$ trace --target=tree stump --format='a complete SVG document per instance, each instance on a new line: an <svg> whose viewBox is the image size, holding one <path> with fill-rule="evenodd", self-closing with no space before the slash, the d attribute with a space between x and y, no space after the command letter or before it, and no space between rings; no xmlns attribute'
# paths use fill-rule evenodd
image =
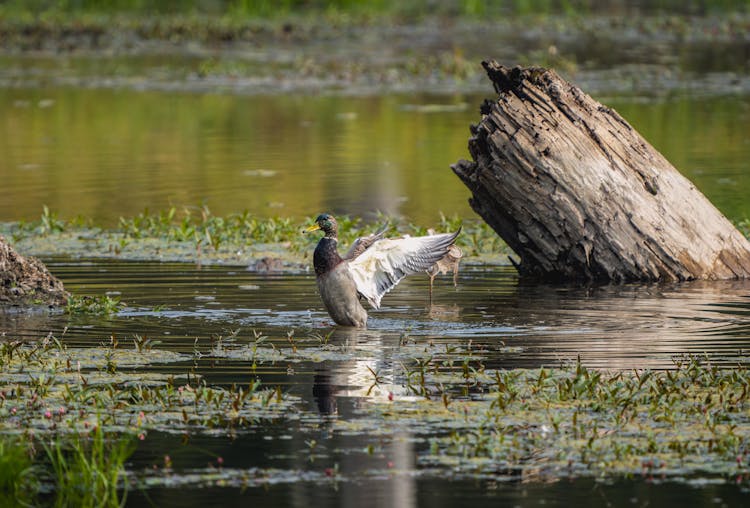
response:
<svg viewBox="0 0 750 508"><path fill-rule="evenodd" d="M52 275L41 261L32 257L27 258L20 255L8 244L4 237L0 235L0 305L22 305L41 304L53 306L65 305L69 296L65 290L61 281Z"/></svg>
<svg viewBox="0 0 750 508"><path fill-rule="evenodd" d="M521 275L555 281L667 281L745 278L750 276L750 242L684 177L616 112L596 101L551 70L540 68L506 68L491 60L483 64L499 96L496 101L485 101L481 108L482 122L472 127L469 148L473 161L461 160L451 167L473 194L469 204L492 227L521 258L516 267Z"/></svg>

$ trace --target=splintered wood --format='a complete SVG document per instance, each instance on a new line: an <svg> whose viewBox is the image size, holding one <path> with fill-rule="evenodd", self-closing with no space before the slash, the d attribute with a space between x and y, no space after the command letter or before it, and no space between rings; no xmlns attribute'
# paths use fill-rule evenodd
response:
<svg viewBox="0 0 750 508"><path fill-rule="evenodd" d="M746 278L750 276L750 243L703 195L615 111L599 103L549 69L534 68L506 68L492 61L482 62L499 95L497 101L484 101L480 123L472 127L469 148L473 161L459 160L452 168L473 194L470 205L508 244L521 259L517 265L520 275L550 280L639 281Z"/></svg>

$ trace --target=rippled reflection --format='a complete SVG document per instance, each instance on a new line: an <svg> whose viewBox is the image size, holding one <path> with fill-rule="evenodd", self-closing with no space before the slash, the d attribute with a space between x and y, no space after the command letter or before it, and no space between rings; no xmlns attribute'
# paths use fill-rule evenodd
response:
<svg viewBox="0 0 750 508"><path fill-rule="evenodd" d="M45 311L0 313L0 326L10 336L37 338L51 332L58 335L67 327L65 338L72 343L96 344L112 336L148 335L162 341L163 347L190 352L196 339L205 340L238 329L247 337L254 329L277 339L293 329L298 337L332 333L330 341L375 354L380 362L390 362L404 341L480 345L487 348L488 361L504 367L554 365L579 357L590 366L624 369L645 367L668 368L676 355L708 353L729 359L750 346L750 281L735 281L589 287L521 285L511 269L465 267L455 290L447 277L437 282L433 305L428 304L427 277L412 276L385 297L382 310L371 312L368 330L351 330L333 326L317 296L312 274L258 274L234 267L197 267L177 264L105 262L80 263L50 262L50 267L77 294L117 294L128 306L112 318L73 316ZM501 344L514 348L513 352L491 353Z"/></svg>

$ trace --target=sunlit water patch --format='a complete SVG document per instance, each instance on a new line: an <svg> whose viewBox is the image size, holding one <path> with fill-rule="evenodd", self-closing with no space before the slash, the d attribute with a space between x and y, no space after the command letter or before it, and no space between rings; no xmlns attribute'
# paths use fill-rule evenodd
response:
<svg viewBox="0 0 750 508"><path fill-rule="evenodd" d="M485 93L435 95L420 93L357 97L283 96L244 96L71 88L0 89L0 109L5 113L0 121L0 179L12 200L0 201L0 221L29 220L38 216L44 203L67 219L81 214L99 224L114 224L121 216L133 217L147 207L152 210L206 203L215 214L224 215L244 210L262 217L308 217L324 211L370 218L376 210L391 216L404 216L425 225L435 224L439 213L473 216L467 201L470 194L448 167L459 159L468 157L469 124L479 121L479 105L494 94L488 84ZM750 102L747 95L733 93L711 98L687 94L640 101L622 94L601 98L605 104L616 109L733 221L748 217L750 141L748 137ZM125 200L122 189L129 189Z"/></svg>

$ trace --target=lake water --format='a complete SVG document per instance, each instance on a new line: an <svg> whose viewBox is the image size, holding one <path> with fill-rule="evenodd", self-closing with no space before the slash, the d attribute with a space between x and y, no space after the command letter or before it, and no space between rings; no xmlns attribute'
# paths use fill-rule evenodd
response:
<svg viewBox="0 0 750 508"><path fill-rule="evenodd" d="M278 340L294 329L301 337L333 330L331 339L382 355L377 361L387 361L406 333L413 341L451 344L471 342L491 349L499 344L512 348L492 359L506 368L556 366L580 359L588 366L607 369L672 368L674 358L687 354L710 354L718 360L733 363L750 347L750 282L740 281L618 285L589 288L522 284L511 267L465 267L461 272L459 285L454 290L449 277L437 278L433 303L428 302L428 276L410 276L383 299L383 309L371 311L367 330L336 329L320 303L313 274L258 274L239 267L196 267L192 265L138 262L49 260L48 266L74 294L96 296L112 291L128 305L113 318L74 317L64 314L0 314L0 326L14 336L35 339L52 331L58 336L67 325L66 342L73 345L95 346L113 334L128 342L134 332L162 341L161 347L189 354L197 338L202 345L239 328L247 338L256 329Z"/></svg>
<svg viewBox="0 0 750 508"><path fill-rule="evenodd" d="M127 306L109 318L48 313L0 313L0 329L9 337L35 340L51 332L71 346L97 347L114 336L127 343L137 334L160 341L159 348L190 354L196 347L207 353L220 336L247 342L255 330L281 345L293 329L296 337L323 335L346 356L294 364L270 362L252 370L247 361L207 357L177 365L149 367L162 372L197 372L213 385L244 383L251 375L300 399L300 410L321 419L320 426L263 424L234 437L196 436L185 446L179 435L152 433L128 464L132 471L147 471L169 453L176 464L173 483L129 495L130 506L206 506L215 502L269 506L344 506L549 505L553 506L654 505L710 506L742 502L747 488L723 481L672 482L622 479L603 483L584 478L551 483L475 478L418 466L418 457L429 445L408 429L390 429L381 440L382 453L371 456L363 451L370 441L363 433L329 435L325 418L357 423L373 370L393 373L410 347L478 348L492 368L556 366L580 359L585 365L604 369L669 368L680 355L709 353L717 363L734 364L750 346L750 283L740 282L628 285L587 288L522 284L510 267L464 267L455 290L446 278L438 281L434 303L427 303L427 277L412 276L384 299L382 310L372 312L369 330L351 331L333 328L318 299L312 274L257 274L240 267L196 267L191 265L47 259L49 268L77 295L117 294ZM440 212L473 218L467 202L469 194L448 167L467 154L468 125L478 120L478 105L487 94L271 95L175 92L139 88L135 78L122 87L46 84L0 87L0 177L4 198L0 200L0 221L35 220L45 204L65 218L81 215L108 225L144 210L205 203L217 215L247 210L262 217L291 216L301 220L326 211L370 218L377 212L401 216L426 227L437 221ZM679 93L660 97L599 96L618 111L734 221L750 217L750 96ZM272 467L277 473L246 490L223 478L224 487L189 480L192 470L202 470L219 455L228 469L252 471ZM315 463L305 452L311 438L323 444ZM334 463L341 468L340 480L332 481L326 473ZM404 390L396 378L392 390Z"/></svg>
<svg viewBox="0 0 750 508"><path fill-rule="evenodd" d="M149 499L158 506L205 506L218 498L229 505L250 502L259 506L304 506L311 496L326 507L354 502L363 506L448 506L469 502L474 506L489 506L501 502L515 505L598 506L605 501L655 504L658 499L683 500L685 506L713 506L717 498L732 505L746 495L744 484L664 482L621 480L602 483L583 478L547 483L461 474L417 466L418 457L428 448L423 436L403 428L383 429L376 455L364 452L373 443L367 433L328 431L326 421L344 421L355 429L365 405L378 399L367 394L374 370L384 374L395 394L407 394L402 381L393 375L411 361L408 353L425 347L480 351L487 368L554 367L580 360L587 366L608 369L671 368L680 356L710 354L714 363L729 365L746 360L750 342L750 282L694 283L583 288L521 284L511 268L465 267L455 290L447 277L437 282L433 304L427 302L427 276L412 276L385 298L381 311L372 311L369 330L350 330L333 327L317 298L313 274L260 274L234 267L198 267L182 264L51 259L47 265L77 295L117 294L128 306L110 318L47 313L0 313L0 328L12 337L34 340L51 332L72 347L98 347L116 337L125 349L136 334L161 342L154 347L191 355L196 347L209 355L199 360L144 368L141 372L197 373L211 385L229 385L257 377L267 386L281 386L285 393L299 398L298 408L310 415L283 425L262 422L236 435L192 436L187 445L180 434L150 432L128 466L139 475L161 465L164 455L171 455L175 472L165 485L129 494L128 506L143 506ZM227 347L252 341L254 331L261 332L279 347L287 346L287 333L293 329L302 347L319 348L303 339L330 332L326 351L340 354L314 361L262 363L253 369L248 361L210 356L218 337L226 337ZM203 479L216 457L223 457L226 478L209 481ZM259 486L241 487L231 471L249 474ZM319 454L313 463L307 452L309 439L320 442ZM335 463L340 472L334 482L326 473ZM320 425L309 425L314 416L322 419Z"/></svg>
<svg viewBox="0 0 750 508"><path fill-rule="evenodd" d="M302 220L323 211L371 218L378 211L426 225L436 222L440 212L467 217L474 216L467 203L469 193L448 166L467 155L468 125L479 120L478 107L485 95L434 96L421 94L356 97L300 95L263 96L72 88L0 88L0 154L0 177L6 198L0 201L0 220L27 220L38 217L44 203L65 218L81 215L111 225L121 216L132 216L144 210L205 204L217 215L247 210L260 216L290 216ZM600 98L618 111L734 221L750 217L750 173L747 169L750 151L750 96L689 97L684 95L660 100Z"/></svg>

